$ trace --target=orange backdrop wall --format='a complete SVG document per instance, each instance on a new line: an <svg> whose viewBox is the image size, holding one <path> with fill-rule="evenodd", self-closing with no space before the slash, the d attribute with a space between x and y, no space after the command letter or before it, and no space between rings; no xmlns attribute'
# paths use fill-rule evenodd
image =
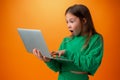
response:
<svg viewBox="0 0 120 80"><path fill-rule="evenodd" d="M0 0L0 80L52 80L57 80L57 75L59 74L52 71L41 61L31 54L27 53L27 52L18 34L17 29L18 27L25 28L38 29L42 30L43 34L48 46L50 51L55 50L57 50L63 38L64 37L70 34L68 30L67 30L64 13L67 8L71 5L78 3L81 3L87 5L90 10L96 28L98 32L99 32L103 35L105 44L104 47L104 55L101 66L99 68L94 77L90 76L90 80L119 80L120 78L120 61L119 63L120 55L120 19L120 4L119 0Z"/></svg>

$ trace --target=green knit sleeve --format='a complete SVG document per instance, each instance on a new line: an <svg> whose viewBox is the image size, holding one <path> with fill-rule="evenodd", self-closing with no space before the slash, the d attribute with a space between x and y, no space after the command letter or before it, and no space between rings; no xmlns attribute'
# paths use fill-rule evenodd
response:
<svg viewBox="0 0 120 80"><path fill-rule="evenodd" d="M56 72L60 71L60 63L55 60L51 60L50 62L45 62L48 67L52 70Z"/></svg>
<svg viewBox="0 0 120 80"><path fill-rule="evenodd" d="M71 52L71 59L73 59L75 65L76 65L83 71L87 72L91 75L95 75L94 74L98 68L100 66L103 54L103 39L101 35L94 35L96 36L92 36L88 45L87 48L82 51L78 51L72 52L68 51L69 55Z"/></svg>

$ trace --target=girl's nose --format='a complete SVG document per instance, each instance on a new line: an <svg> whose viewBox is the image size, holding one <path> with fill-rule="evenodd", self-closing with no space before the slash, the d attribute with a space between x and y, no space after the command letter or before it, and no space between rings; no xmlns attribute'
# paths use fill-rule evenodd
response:
<svg viewBox="0 0 120 80"><path fill-rule="evenodd" d="M71 25L69 24L67 24L68 28L71 28Z"/></svg>

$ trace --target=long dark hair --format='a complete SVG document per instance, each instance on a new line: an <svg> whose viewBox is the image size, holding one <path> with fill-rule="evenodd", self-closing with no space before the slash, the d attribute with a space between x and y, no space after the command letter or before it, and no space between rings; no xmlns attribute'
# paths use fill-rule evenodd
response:
<svg viewBox="0 0 120 80"><path fill-rule="evenodd" d="M72 6L71 6L66 10L65 15L68 13L70 13L79 18L81 22L84 18L86 19L86 23L84 24L87 30L85 31L89 34L88 35L85 42L84 46L85 48L88 44L90 39L93 34L97 33L94 27L94 26L91 15L89 9L84 5L80 4L76 4Z"/></svg>

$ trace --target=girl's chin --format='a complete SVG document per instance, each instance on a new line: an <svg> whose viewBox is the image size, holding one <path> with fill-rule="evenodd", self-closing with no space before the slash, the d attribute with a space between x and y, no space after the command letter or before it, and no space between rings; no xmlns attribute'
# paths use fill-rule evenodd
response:
<svg viewBox="0 0 120 80"><path fill-rule="evenodd" d="M79 35L72 32L71 34L74 36L75 36Z"/></svg>
<svg viewBox="0 0 120 80"><path fill-rule="evenodd" d="M78 36L80 34L76 33L72 33L73 36Z"/></svg>
<svg viewBox="0 0 120 80"><path fill-rule="evenodd" d="M72 30L71 35L76 36L80 34L78 33L77 33L73 31Z"/></svg>

